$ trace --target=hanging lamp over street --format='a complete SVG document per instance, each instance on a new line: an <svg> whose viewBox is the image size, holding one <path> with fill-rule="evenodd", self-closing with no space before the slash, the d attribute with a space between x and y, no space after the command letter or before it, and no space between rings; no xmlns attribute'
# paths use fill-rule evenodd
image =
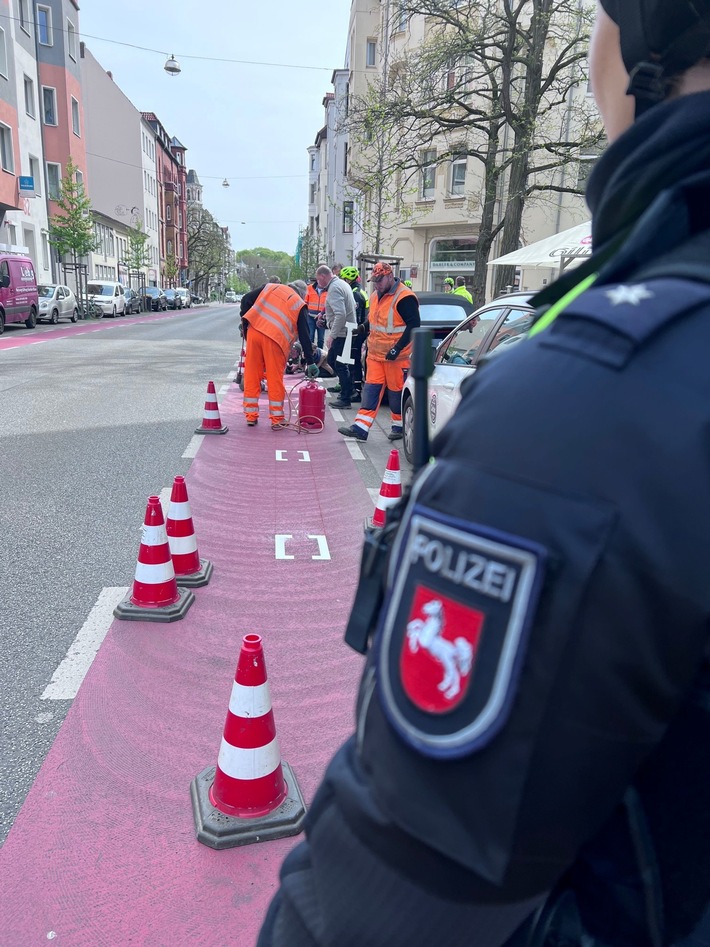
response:
<svg viewBox="0 0 710 947"><path fill-rule="evenodd" d="M166 60L164 66L164 70L171 76L177 76L181 71L181 67L179 63L175 58L173 54Z"/></svg>

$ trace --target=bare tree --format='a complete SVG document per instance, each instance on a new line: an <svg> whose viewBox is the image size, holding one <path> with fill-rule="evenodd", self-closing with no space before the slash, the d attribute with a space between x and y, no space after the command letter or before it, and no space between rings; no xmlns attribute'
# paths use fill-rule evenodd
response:
<svg viewBox="0 0 710 947"><path fill-rule="evenodd" d="M585 0L401 0L396 9L397 18L426 17L427 38L420 46L405 50L386 64L386 72L377 89L352 104L348 127L366 127L373 114L397 147L396 159L383 162L382 172L389 182L403 181L406 189L426 171L426 162L447 163L456 157L469 159L474 186L466 191L466 208L478 224L472 292L476 300L484 298L487 264L494 241L499 234L501 254L519 247L524 207L529 199L542 200L556 192L579 193L576 174L570 178L568 167L598 149L603 135L595 109L578 89L586 81L583 68L588 46L591 13ZM511 271L499 267L497 288L513 281Z"/></svg>
<svg viewBox="0 0 710 947"><path fill-rule="evenodd" d="M196 293L201 286L206 294L209 290L210 281L221 274L223 268L227 243L224 232L210 212L197 203L193 203L188 206L187 216L188 232L188 258L190 262L192 285Z"/></svg>

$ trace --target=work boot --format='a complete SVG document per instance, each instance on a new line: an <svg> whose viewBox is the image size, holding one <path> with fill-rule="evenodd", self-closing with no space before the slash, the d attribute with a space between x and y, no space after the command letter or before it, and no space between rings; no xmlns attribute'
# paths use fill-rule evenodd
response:
<svg viewBox="0 0 710 947"><path fill-rule="evenodd" d="M328 402L332 408L336 408L349 409L352 403L344 401L340 398Z"/></svg>
<svg viewBox="0 0 710 947"><path fill-rule="evenodd" d="M367 434L358 429L353 426L343 426L338 428L338 432L344 436L353 438L362 441L367 441Z"/></svg>
<svg viewBox="0 0 710 947"><path fill-rule="evenodd" d="M403 439L403 433L401 429L399 430L393 429L387 436L388 440L393 441L399 440Z"/></svg>
<svg viewBox="0 0 710 947"><path fill-rule="evenodd" d="M247 425L250 426L256 426L258 422L258 419L254 418L255 419L247 419Z"/></svg>
<svg viewBox="0 0 710 947"><path fill-rule="evenodd" d="M351 398L351 402L356 403L361 403L362 398L361 395L361 391L357 390L355 390L352 395Z"/></svg>
<svg viewBox="0 0 710 947"><path fill-rule="evenodd" d="M336 393L340 393L341 391L341 387L339 384L329 388L329 391L334 394Z"/></svg>

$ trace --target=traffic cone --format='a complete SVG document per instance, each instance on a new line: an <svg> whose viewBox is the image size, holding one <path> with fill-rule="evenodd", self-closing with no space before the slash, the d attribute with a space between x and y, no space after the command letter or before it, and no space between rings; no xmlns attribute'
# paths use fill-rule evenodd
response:
<svg viewBox="0 0 710 947"><path fill-rule="evenodd" d="M235 379L235 383L239 386L242 391L244 390L244 375L246 351L246 340L243 340L242 346L240 354L240 359Z"/></svg>
<svg viewBox="0 0 710 947"><path fill-rule="evenodd" d="M395 505L402 496L399 451L392 448L387 464L372 520L372 526L377 528L385 526L386 518L386 510Z"/></svg>
<svg viewBox="0 0 710 947"><path fill-rule="evenodd" d="M223 425L221 421L214 383L211 380L208 384L206 397L202 425L194 431L198 434L223 434L228 431L228 427Z"/></svg>
<svg viewBox="0 0 710 947"><path fill-rule="evenodd" d="M185 587L200 587L208 583L214 568L210 560L200 559L185 479L181 476L175 476L173 484L170 503L167 514L166 531L176 579Z"/></svg>
<svg viewBox="0 0 710 947"><path fill-rule="evenodd" d="M258 634L249 634L243 637L217 765L201 772L191 783L191 797L198 842L219 850L258 841L291 836L300 832L306 812L304 800L291 769L281 758L274 723L261 639Z"/></svg>
<svg viewBox="0 0 710 947"><path fill-rule="evenodd" d="M194 600L194 594L190 590L178 588L168 542L163 514L158 496L150 496L148 500L132 590L114 609L114 617L126 620L143 620L161 622L170 622L182 619Z"/></svg>

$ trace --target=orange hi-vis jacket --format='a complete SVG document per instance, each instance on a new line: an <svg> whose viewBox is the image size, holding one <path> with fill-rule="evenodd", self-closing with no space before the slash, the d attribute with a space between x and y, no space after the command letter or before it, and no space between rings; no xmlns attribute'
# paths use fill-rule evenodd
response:
<svg viewBox="0 0 710 947"><path fill-rule="evenodd" d="M368 337L368 357L383 360L392 347L397 344L403 333L406 325L396 309L396 305L399 300L408 295L416 295L400 281L395 286L395 291L380 298L376 291L370 296L369 317L370 333ZM408 344L400 353L398 357L402 358L410 356L412 345Z"/></svg>
<svg viewBox="0 0 710 947"><path fill-rule="evenodd" d="M321 316L321 321L324 321L327 295L327 290L323 291L319 294L314 286L309 283L307 289L305 300L308 309L308 313L312 318L317 319Z"/></svg>
<svg viewBox="0 0 710 947"><path fill-rule="evenodd" d="M257 298L256 302L244 315L250 326L270 338L278 344L287 358L292 344L297 332L298 315L305 302L296 291L286 285L280 284L267 284Z"/></svg>

